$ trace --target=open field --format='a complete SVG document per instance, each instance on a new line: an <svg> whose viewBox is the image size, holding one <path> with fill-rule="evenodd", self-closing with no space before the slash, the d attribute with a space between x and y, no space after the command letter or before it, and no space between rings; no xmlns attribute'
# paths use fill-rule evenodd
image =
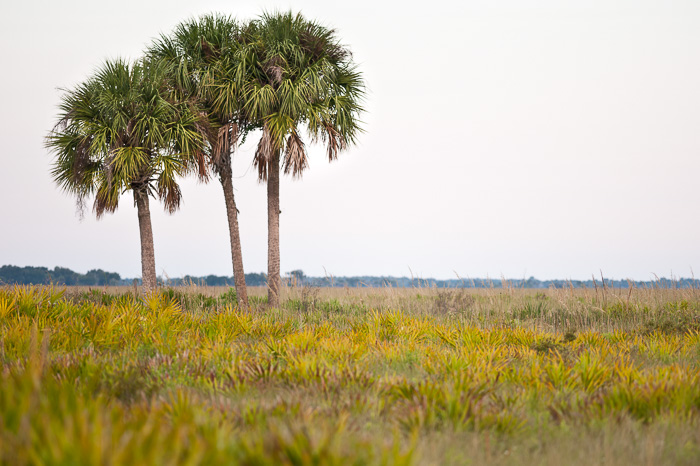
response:
<svg viewBox="0 0 700 466"><path fill-rule="evenodd" d="M553 290L489 289L333 289L285 288L281 310L265 310L264 289L251 289L253 309L237 311L232 290L195 287L167 290L147 298L132 295L133 289L0 288L0 462L10 464L465 464L700 464L700 289L563 289Z"/></svg>

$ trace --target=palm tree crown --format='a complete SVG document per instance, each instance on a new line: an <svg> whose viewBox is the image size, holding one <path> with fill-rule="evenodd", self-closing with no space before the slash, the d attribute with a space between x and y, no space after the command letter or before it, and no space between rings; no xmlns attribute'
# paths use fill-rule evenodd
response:
<svg viewBox="0 0 700 466"><path fill-rule="evenodd" d="M244 81L244 95L246 116L263 127L263 134L255 157L261 180L266 180L270 155L276 151L283 150L283 171L299 177L308 166L306 150L299 131L305 126L312 142L320 140L325 144L329 160L334 160L340 152L356 142L356 138L361 131L359 116L363 110L361 105L365 91L364 83L348 49L339 43L334 30L289 12L263 15L260 19L251 22L242 32L240 41L246 44L243 54L250 65Z"/></svg>

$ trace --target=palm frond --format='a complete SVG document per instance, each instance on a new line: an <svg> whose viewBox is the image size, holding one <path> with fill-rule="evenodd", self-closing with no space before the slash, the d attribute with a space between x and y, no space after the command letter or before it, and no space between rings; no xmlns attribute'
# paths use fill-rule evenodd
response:
<svg viewBox="0 0 700 466"><path fill-rule="evenodd" d="M259 180L263 181L267 180L269 166L272 160L274 160L273 154L277 151L279 151L279 146L273 137L272 133L268 125L263 126L263 133L256 150L254 161L254 165L258 170Z"/></svg>
<svg viewBox="0 0 700 466"><path fill-rule="evenodd" d="M283 164L285 175L290 173L295 177L301 177L303 172L308 166L308 158L304 144L297 132L293 131L289 136L287 140Z"/></svg>

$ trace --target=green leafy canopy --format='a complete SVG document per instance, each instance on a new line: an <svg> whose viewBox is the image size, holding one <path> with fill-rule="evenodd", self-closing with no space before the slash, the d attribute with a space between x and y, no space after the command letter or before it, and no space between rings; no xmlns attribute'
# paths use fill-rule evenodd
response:
<svg viewBox="0 0 700 466"><path fill-rule="evenodd" d="M177 177L193 170L202 171L202 151L208 124L187 101L177 99L174 91L167 81L168 69L164 63L141 60L130 64L124 60L107 61L94 75L73 89L64 91L60 105L59 122L46 138L46 146L56 155L51 172L54 179L62 189L76 196L81 206L86 197L95 196L94 209L97 216L117 210L120 195L129 190L160 197L167 211L172 212L178 208L181 198Z"/></svg>

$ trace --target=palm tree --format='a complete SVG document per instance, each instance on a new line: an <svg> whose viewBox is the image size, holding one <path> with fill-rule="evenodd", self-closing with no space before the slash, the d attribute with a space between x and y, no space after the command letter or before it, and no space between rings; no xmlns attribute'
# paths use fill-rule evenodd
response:
<svg viewBox="0 0 700 466"><path fill-rule="evenodd" d="M279 307L279 292L281 287L279 237L279 185L280 167L287 173L299 178L308 166L306 146L301 136L301 130L305 127L312 143L321 140L325 145L329 161L336 159L339 153L355 143L357 135L361 132L359 117L365 86L348 49L339 43L333 30L289 12L265 14L242 29L238 40L241 45L238 61L245 74L239 79L245 101L244 112L247 118L262 128L262 135L257 148L254 163L258 169L259 179L267 182L268 206L268 304L273 307Z"/></svg>
<svg viewBox="0 0 700 466"><path fill-rule="evenodd" d="M182 194L175 178L198 167L202 174L203 158L201 151L208 125L187 104L173 100L165 78L165 67L143 61L130 64L121 60L107 62L90 78L72 90L65 91L60 104L59 122L47 136L46 145L56 156L51 174L60 188L77 197L79 206L83 205L86 198L94 196L94 211L97 218L118 208L120 195L131 190L138 213L141 246L143 290L150 293L156 286L155 257L149 203L149 198L157 195L168 212L173 213L179 206Z"/></svg>
<svg viewBox="0 0 700 466"><path fill-rule="evenodd" d="M238 214L234 195L231 164L233 151L237 143L251 128L242 112L242 98L239 93L238 78L233 74L238 64L238 26L235 20L226 16L208 15L179 24L171 34L162 36L151 44L146 53L150 58L168 64L170 71L170 79L184 99L196 100L200 111L207 116L214 131L210 133L207 146L207 158L210 167L218 177L222 185L226 205L235 285L239 303L248 307L248 301L239 231Z"/></svg>

